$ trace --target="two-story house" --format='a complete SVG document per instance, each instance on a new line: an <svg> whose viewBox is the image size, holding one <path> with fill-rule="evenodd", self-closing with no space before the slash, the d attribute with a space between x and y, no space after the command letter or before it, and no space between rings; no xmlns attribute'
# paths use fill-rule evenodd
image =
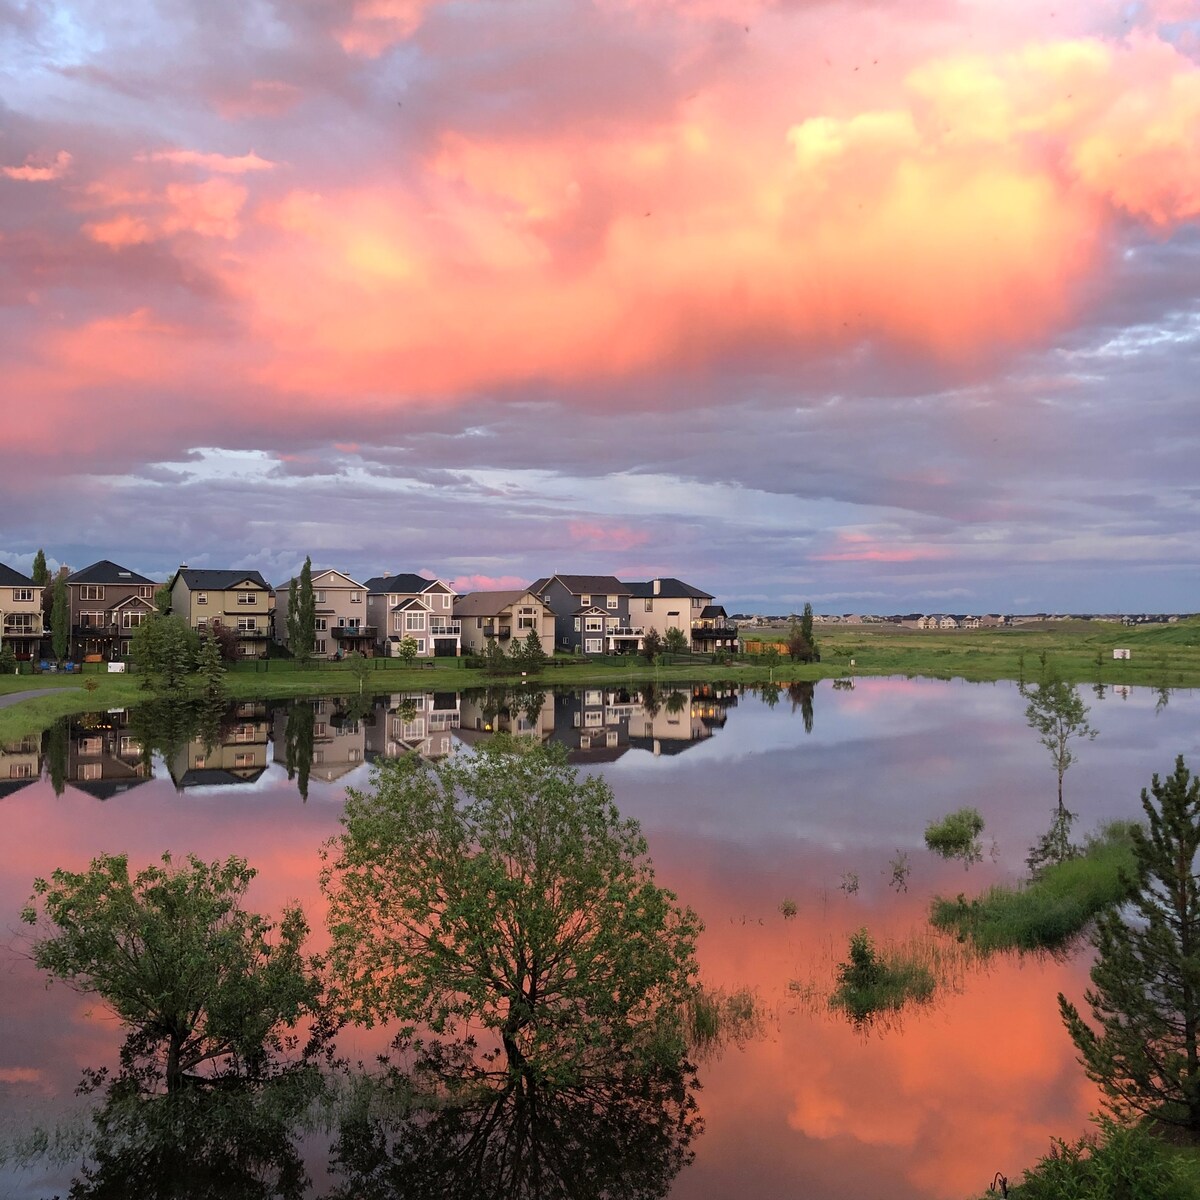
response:
<svg viewBox="0 0 1200 1200"><path fill-rule="evenodd" d="M593 654L614 653L639 649L645 628L630 621L631 594L628 586L612 576L555 574L532 583L530 590L552 609L555 615L555 647L574 653Z"/></svg>
<svg viewBox="0 0 1200 1200"><path fill-rule="evenodd" d="M183 563L169 582L172 613L181 616L189 626L200 631L217 624L236 631L239 656L257 657L265 654L271 635L276 596L273 590L258 571L192 569Z"/></svg>
<svg viewBox="0 0 1200 1200"><path fill-rule="evenodd" d="M697 652L711 652L724 649L736 650L738 645L738 627L729 620L723 606L714 605L712 594L673 578L657 578L649 581L628 583L624 585L633 593L630 602L631 624L655 630L663 639L670 628L678 628L686 636L689 648Z"/></svg>
<svg viewBox="0 0 1200 1200"><path fill-rule="evenodd" d="M507 654L514 645L526 640L531 629L537 633L543 650L549 656L553 656L555 643L555 614L533 590L508 590L504 591L474 592L456 598L453 615L461 624L462 647L467 654L485 654L489 640L497 639Z"/></svg>
<svg viewBox="0 0 1200 1200"><path fill-rule="evenodd" d="M373 658L379 631L367 620L366 585L333 568L311 572L316 615L314 654L316 658L332 659L356 651ZM299 576L276 587L277 601L274 616L274 639L280 643L288 645L287 610L289 589L293 581L299 589Z"/></svg>
<svg viewBox="0 0 1200 1200"><path fill-rule="evenodd" d="M152 580L108 560L102 560L67 576L66 583L69 598L71 655L78 660L94 659L115 660L127 657L134 630L155 611L154 596L157 585Z"/></svg>
<svg viewBox="0 0 1200 1200"><path fill-rule="evenodd" d="M43 634L43 610L42 606L43 588L35 584L33 579L0 562L0 644L11 646L18 660L26 661L35 657Z"/></svg>
<svg viewBox="0 0 1200 1200"><path fill-rule="evenodd" d="M418 656L458 656L461 652L461 625L453 611L456 593L450 585L438 579L430 580L412 573L384 574L366 581L368 625L375 629L380 652L395 657L400 643L406 636L416 642Z"/></svg>

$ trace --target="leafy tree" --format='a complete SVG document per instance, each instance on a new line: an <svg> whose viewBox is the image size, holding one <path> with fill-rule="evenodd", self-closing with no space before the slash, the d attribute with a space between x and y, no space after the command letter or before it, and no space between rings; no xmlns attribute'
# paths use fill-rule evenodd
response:
<svg viewBox="0 0 1200 1200"><path fill-rule="evenodd" d="M817 646L813 631L814 614L811 603L805 602L800 623L800 630L801 634L807 642L814 658L818 657Z"/></svg>
<svg viewBox="0 0 1200 1200"><path fill-rule="evenodd" d="M282 1049L284 1033L315 1005L316 987L300 950L308 929L298 906L286 909L278 926L241 906L255 872L239 858L208 864L192 856L178 864L166 853L160 865L149 866L131 878L125 855L101 855L83 873L57 869L49 879L39 878L21 919L39 930L32 947L35 965L82 992L97 992L129 1032L121 1056L130 1071L140 1064L164 1082L167 1095L232 1079L256 1078L271 1074L271 1054Z"/></svg>
<svg viewBox="0 0 1200 1200"><path fill-rule="evenodd" d="M798 621L793 618L789 625L785 643L791 661L812 662L816 656L816 651L811 634L811 606L806 604L806 615L808 622L809 633L805 634L805 626L803 621Z"/></svg>
<svg viewBox="0 0 1200 1200"><path fill-rule="evenodd" d="M130 644L130 657L139 672L144 675L143 684L169 694L178 694L186 690L188 677L194 670L200 650L200 636L179 616L153 616L148 617L134 632Z"/></svg>
<svg viewBox="0 0 1200 1200"><path fill-rule="evenodd" d="M217 644L221 661L227 663L231 663L239 661L241 657L237 632L233 627L222 623L211 623L206 628Z"/></svg>
<svg viewBox="0 0 1200 1200"><path fill-rule="evenodd" d="M682 654L687 652L689 648L688 636L680 627L671 626L666 631L663 646L666 652L672 654Z"/></svg>
<svg viewBox="0 0 1200 1200"><path fill-rule="evenodd" d="M815 687L812 681L800 681L788 685L788 693L792 706L793 713L799 709L806 734L811 734L814 727L814 711Z"/></svg>
<svg viewBox="0 0 1200 1200"><path fill-rule="evenodd" d="M35 585L39 587L45 587L51 580L44 549L39 548L34 559L31 572L31 577Z"/></svg>
<svg viewBox="0 0 1200 1200"><path fill-rule="evenodd" d="M510 668L510 663L498 638L493 637L487 639L484 651L482 655L484 670L487 675L500 675Z"/></svg>
<svg viewBox="0 0 1200 1200"><path fill-rule="evenodd" d="M407 667L411 667L416 659L418 651L418 645L415 639L410 636L405 636L396 646L396 653L404 662Z"/></svg>
<svg viewBox="0 0 1200 1200"><path fill-rule="evenodd" d="M643 637L641 654L645 657L647 661L653 663L656 657L663 652L664 647L662 638L656 629L651 629Z"/></svg>
<svg viewBox="0 0 1200 1200"><path fill-rule="evenodd" d="M197 671L200 677L204 699L210 703L223 703L227 696L226 673L217 639L209 627L201 640L201 647L196 659Z"/></svg>
<svg viewBox="0 0 1200 1200"><path fill-rule="evenodd" d="M306 556L298 581L294 578L289 584L288 608L286 617L289 645L293 656L303 662L308 662L314 655L316 639L316 619L315 596L312 584L311 558Z"/></svg>
<svg viewBox="0 0 1200 1200"><path fill-rule="evenodd" d="M54 582L51 612L51 639L54 656L60 663L66 658L69 651L70 635L70 606L65 574L60 571Z"/></svg>
<svg viewBox="0 0 1200 1200"><path fill-rule="evenodd" d="M11 674L15 672L17 660L15 652L11 644L7 642L0 644L0 674Z"/></svg>
<svg viewBox="0 0 1200 1200"><path fill-rule="evenodd" d="M1075 1005L1059 994L1060 1010L1089 1077L1102 1086L1113 1110L1147 1114L1162 1122L1200 1133L1200 885L1195 858L1200 847L1200 777L1192 777L1180 755L1173 774L1162 780L1155 773L1149 790L1140 794L1146 825L1132 830L1135 865L1132 896L1125 908L1111 909L1098 919L1093 940L1097 954L1085 998L1099 1033L1081 1017Z"/></svg>
<svg viewBox="0 0 1200 1200"><path fill-rule="evenodd" d="M675 1019L695 975L694 946L701 922L656 883L638 824L622 819L603 778L583 777L567 765L563 750L499 738L480 751L431 764L412 758L384 763L374 771L374 792L347 791L342 833L326 847L322 885L329 902L331 986L351 1020L367 1023L397 1017L409 1033L418 1025L452 1040L477 1030L496 1042L501 1065L489 1075L500 1082L519 1073L561 1085L603 1065L617 1048L657 1045L659 1031Z"/></svg>
<svg viewBox="0 0 1200 1200"><path fill-rule="evenodd" d="M172 603L172 593L168 584L164 584L154 592L154 603L157 613L162 616L170 614Z"/></svg>
<svg viewBox="0 0 1200 1200"><path fill-rule="evenodd" d="M1076 754L1070 744L1077 738L1092 739L1098 734L1087 721L1089 709L1075 687L1050 674L1034 686L1021 688L1021 694L1027 701L1025 715L1027 723L1038 735L1040 743L1049 751L1056 771L1058 785L1057 800L1059 812L1064 810L1063 781L1066 772L1076 759Z"/></svg>
<svg viewBox="0 0 1200 1200"><path fill-rule="evenodd" d="M346 660L350 670L357 682L359 694L362 695L366 682L370 678L371 668L370 660L360 651L353 651L348 655Z"/></svg>

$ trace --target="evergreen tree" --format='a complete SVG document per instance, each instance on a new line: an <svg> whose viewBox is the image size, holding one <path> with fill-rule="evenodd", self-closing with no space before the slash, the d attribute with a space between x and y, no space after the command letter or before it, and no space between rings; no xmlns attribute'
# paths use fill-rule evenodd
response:
<svg viewBox="0 0 1200 1200"><path fill-rule="evenodd" d="M227 694L225 677L226 669L223 663L220 645L211 630L206 630L196 662L198 672L200 676L204 699L209 702L223 702Z"/></svg>
<svg viewBox="0 0 1200 1200"><path fill-rule="evenodd" d="M288 710L285 731L285 761L289 780L296 779L299 792L303 801L307 802L309 780L314 753L314 736L315 712L312 703L301 701L291 705Z"/></svg>
<svg viewBox="0 0 1200 1200"><path fill-rule="evenodd" d="M292 646L293 653L298 658L306 662L313 657L315 646L316 621L314 589L312 583L311 557L306 557L300 576L297 592L295 641Z"/></svg>
<svg viewBox="0 0 1200 1200"><path fill-rule="evenodd" d="M70 611L69 598L65 575L61 571L53 584L53 597L51 615L51 639L54 656L60 663L66 658L70 648Z"/></svg>
<svg viewBox="0 0 1200 1200"><path fill-rule="evenodd" d="M39 587L44 587L51 581L45 554L43 549L39 548L34 558L31 574L34 584Z"/></svg>
<svg viewBox="0 0 1200 1200"><path fill-rule="evenodd" d="M1200 1134L1200 879L1195 870L1200 843L1200 777L1192 777L1180 755L1173 774L1163 781L1155 773L1150 790L1140 793L1146 826L1133 829L1135 871L1129 903L1100 917L1093 939L1098 954L1085 998L1099 1033L1083 1020L1075 1006L1059 994L1060 1010L1089 1077L1103 1088L1114 1111L1142 1113Z"/></svg>
<svg viewBox="0 0 1200 1200"><path fill-rule="evenodd" d="M485 673L492 675L503 674L510 665L504 650L497 637L487 638L486 647L482 656L483 660Z"/></svg>
<svg viewBox="0 0 1200 1200"><path fill-rule="evenodd" d="M811 603L805 602L800 623L800 633L807 643L810 661L818 658L817 644L813 632L814 613Z"/></svg>
<svg viewBox="0 0 1200 1200"><path fill-rule="evenodd" d="M522 643L514 649L512 657L517 660L519 650L519 666L521 670L533 675L539 674L546 663L547 657L542 647L541 640L536 630L530 629Z"/></svg>

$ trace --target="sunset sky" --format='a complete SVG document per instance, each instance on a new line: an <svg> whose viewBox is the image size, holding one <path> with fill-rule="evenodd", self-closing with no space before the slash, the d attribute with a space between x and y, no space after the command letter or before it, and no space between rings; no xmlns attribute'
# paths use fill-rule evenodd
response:
<svg viewBox="0 0 1200 1200"><path fill-rule="evenodd" d="M0 395L0 560L27 571L38 546L75 569L103 557L163 579L178 565L257 568L278 584L305 558L357 575L419 570L470 588L517 585L554 571L677 576L715 592L731 611L786 611L810 600L819 611L1200 610L1200 10L1198 0L910 0L121 0L0 0Z"/></svg>

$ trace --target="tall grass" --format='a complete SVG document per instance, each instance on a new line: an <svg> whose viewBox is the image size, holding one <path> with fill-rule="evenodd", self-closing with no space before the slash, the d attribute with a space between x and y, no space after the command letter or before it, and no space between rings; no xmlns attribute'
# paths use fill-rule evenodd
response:
<svg viewBox="0 0 1200 1200"><path fill-rule="evenodd" d="M1115 822L1104 827L1099 836L1089 841L1082 856L1045 867L1037 879L1017 886L996 885L975 899L967 900L961 892L954 900L935 896L929 920L936 929L955 933L960 941L969 941L981 953L1009 950L1061 950L1070 944L1103 909L1122 900L1127 892L1120 873L1132 873L1133 859L1128 822Z"/></svg>
<svg viewBox="0 0 1200 1200"><path fill-rule="evenodd" d="M839 983L829 1000L831 1006L844 1010L856 1024L868 1023L878 1013L895 1013L911 1003L926 1003L933 997L936 981L933 970L928 964L915 957L907 957L894 953L879 953L864 927L853 934L850 941L848 961L838 966Z"/></svg>

